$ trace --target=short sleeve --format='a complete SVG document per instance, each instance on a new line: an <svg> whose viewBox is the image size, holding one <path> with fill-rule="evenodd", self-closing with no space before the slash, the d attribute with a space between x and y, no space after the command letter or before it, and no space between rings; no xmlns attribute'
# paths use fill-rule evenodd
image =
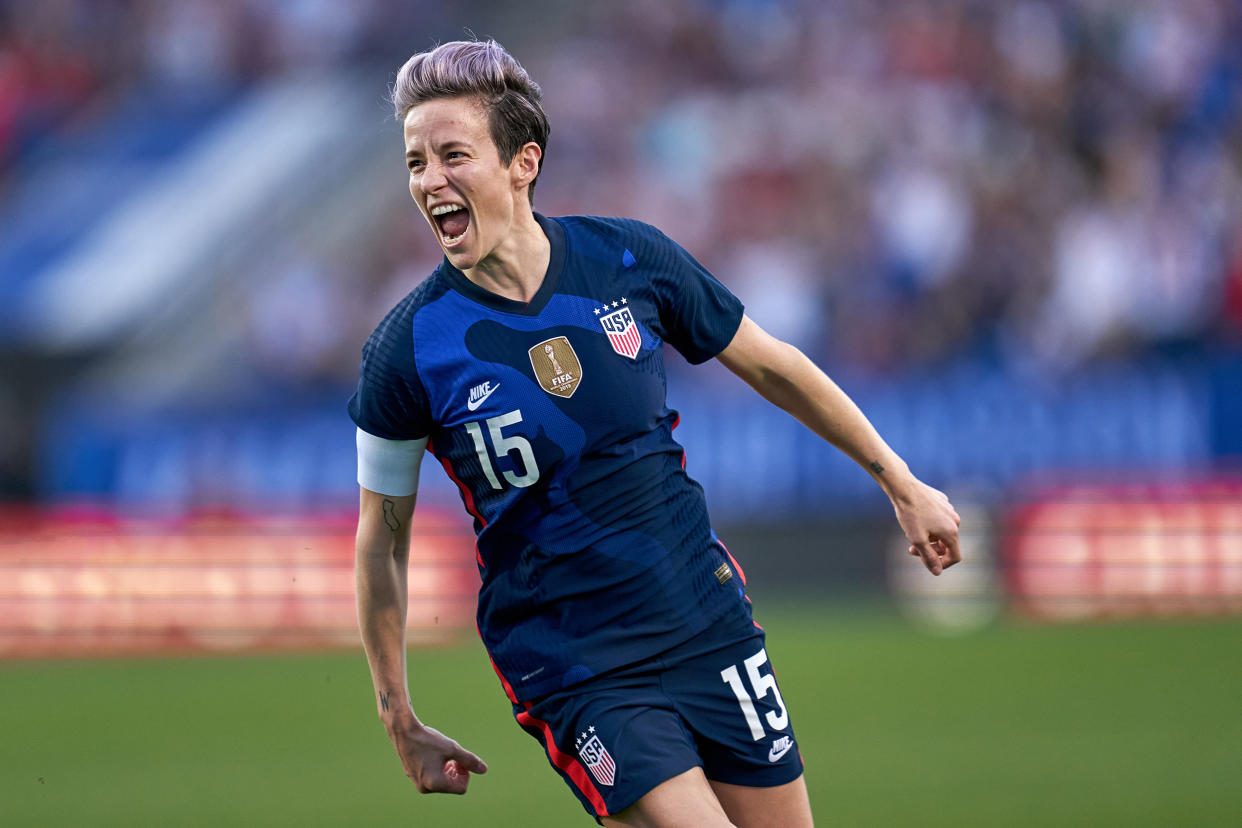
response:
<svg viewBox="0 0 1242 828"><path fill-rule="evenodd" d="M665 341L671 344L692 364L702 363L718 355L731 342L741 323L744 312L743 304L685 249L657 230L658 266L654 284Z"/></svg>
<svg viewBox="0 0 1242 828"><path fill-rule="evenodd" d="M370 336L363 349L357 388L347 405L350 417L358 427L369 434L389 440L417 440L429 435L432 425L427 397L416 371L412 325L412 301L408 298L392 310Z"/></svg>

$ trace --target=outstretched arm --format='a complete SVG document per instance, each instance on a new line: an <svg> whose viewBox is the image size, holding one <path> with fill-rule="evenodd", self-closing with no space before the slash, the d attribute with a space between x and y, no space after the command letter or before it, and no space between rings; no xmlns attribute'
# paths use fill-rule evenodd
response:
<svg viewBox="0 0 1242 828"><path fill-rule="evenodd" d="M920 556L928 570L935 576L961 559L958 534L960 519L945 494L920 482L896 453L884 441L851 399L798 349L771 336L745 315L737 333L717 359L772 403L780 407L864 467L891 499L898 520L910 544L910 554Z"/></svg>
<svg viewBox="0 0 1242 828"><path fill-rule="evenodd" d="M424 726L414 714L408 690L405 628L408 597L407 578L410 543L410 524L415 504L415 495L400 497L383 495L361 487L355 566L357 607L360 628L377 697L378 713L407 773L421 793L440 792L465 794L471 773L485 773L486 766L481 759L431 727Z"/></svg>

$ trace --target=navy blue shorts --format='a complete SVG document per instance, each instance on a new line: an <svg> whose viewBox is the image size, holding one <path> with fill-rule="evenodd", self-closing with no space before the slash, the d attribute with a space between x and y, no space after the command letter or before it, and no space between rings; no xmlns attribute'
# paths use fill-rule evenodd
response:
<svg viewBox="0 0 1242 828"><path fill-rule="evenodd" d="M529 703L514 704L515 716L520 725L543 745L551 763L592 816L599 818L623 810L661 783L695 767L702 767L709 780L756 787L773 787L796 780L804 770L787 711L766 654L764 632L746 618L746 627L734 620L719 623L696 638L649 661L606 673Z"/></svg>

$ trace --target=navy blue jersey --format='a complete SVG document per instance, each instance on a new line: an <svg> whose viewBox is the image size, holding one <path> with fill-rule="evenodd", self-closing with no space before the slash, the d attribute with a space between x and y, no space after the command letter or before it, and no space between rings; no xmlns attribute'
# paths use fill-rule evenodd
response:
<svg viewBox="0 0 1242 828"><path fill-rule="evenodd" d="M551 242L551 259L543 284L529 305L500 297L475 285L446 261L388 314L364 346L360 380L348 410L362 431L398 441L429 437L428 447L453 479L475 524L480 578L478 629L511 699L528 701L610 669L642 661L702 631L745 597L711 528L701 487L684 472L684 453L672 436L678 415L667 407L662 342L670 343L693 364L715 357L730 341L742 321L743 305L684 250L648 224L628 220L581 217L536 218Z"/></svg>

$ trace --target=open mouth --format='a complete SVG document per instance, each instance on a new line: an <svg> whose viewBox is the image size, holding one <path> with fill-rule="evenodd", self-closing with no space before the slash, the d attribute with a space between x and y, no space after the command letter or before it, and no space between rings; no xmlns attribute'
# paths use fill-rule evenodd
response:
<svg viewBox="0 0 1242 828"><path fill-rule="evenodd" d="M439 231L442 243L446 246L452 246L458 243L464 238L470 223L470 212L461 205L451 204L437 206L431 210L431 215Z"/></svg>

